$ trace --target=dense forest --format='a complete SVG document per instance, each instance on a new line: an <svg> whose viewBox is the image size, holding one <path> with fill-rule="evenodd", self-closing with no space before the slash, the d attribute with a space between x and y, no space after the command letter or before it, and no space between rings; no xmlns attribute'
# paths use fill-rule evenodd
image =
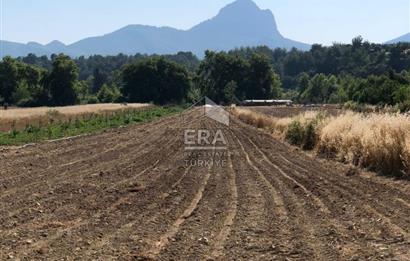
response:
<svg viewBox="0 0 410 261"><path fill-rule="evenodd" d="M172 55L146 55L138 54L131 56L120 54L116 56L100 56L80 57L73 59L63 54L38 57L31 54L25 57L14 58L6 57L0 62L0 102L18 106L50 106L106 102L153 102L158 104L192 102L203 96L207 96L222 104L237 103L245 99L259 99L288 98L300 103L343 103L350 102L380 105L396 105L405 110L410 108L410 43L402 43L389 45L373 44L365 41L360 37L355 37L350 44L334 44L329 47L315 45L308 51L277 49L269 49L268 47L242 48L226 52L207 51L202 61L188 51Z"/></svg>

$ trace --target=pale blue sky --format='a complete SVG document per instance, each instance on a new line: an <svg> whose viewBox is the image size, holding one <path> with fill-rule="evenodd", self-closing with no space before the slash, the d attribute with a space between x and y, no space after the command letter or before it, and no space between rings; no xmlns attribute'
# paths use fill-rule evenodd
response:
<svg viewBox="0 0 410 261"><path fill-rule="evenodd" d="M56 39L68 44L86 37L100 35L111 32L129 24L140 24L160 26L170 26L181 29L187 29L204 20L215 16L221 8L234 0L87 0L0 0L2 4L1 26L2 32L0 37L4 40L20 42L36 41L44 44ZM303 42L329 44L333 42L349 42L354 36L361 35L366 39L375 42L383 42L404 34L410 31L410 0L255 0L259 7L272 10L276 18L280 32L286 37Z"/></svg>

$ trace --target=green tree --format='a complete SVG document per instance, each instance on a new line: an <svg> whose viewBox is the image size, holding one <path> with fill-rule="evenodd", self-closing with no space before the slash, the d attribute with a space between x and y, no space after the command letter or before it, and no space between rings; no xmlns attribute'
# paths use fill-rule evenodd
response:
<svg viewBox="0 0 410 261"><path fill-rule="evenodd" d="M52 70L48 78L48 83L49 85L52 102L53 105L62 106L75 104L77 100L76 85L78 78L78 70L76 64L66 55L61 54L54 58Z"/></svg>
<svg viewBox="0 0 410 261"><path fill-rule="evenodd" d="M238 99L242 99L246 98L249 87L247 80L250 66L248 62L240 57L229 55L223 52L218 53L210 51L206 51L204 60L200 64L196 79L196 84L200 87L203 94L216 102L224 102L225 93L224 92L225 87L232 81L236 82L237 85L236 90L236 96Z"/></svg>
<svg viewBox="0 0 410 261"><path fill-rule="evenodd" d="M174 103L180 103L187 97L187 93L191 86L191 79L187 70L183 67L162 57L158 58L153 58L145 60L125 66L122 74L124 86L123 84L122 92L127 101L132 102L154 102L159 104Z"/></svg>
<svg viewBox="0 0 410 261"><path fill-rule="evenodd" d="M84 103L88 101L87 100L90 94L90 87L87 81L77 81L75 88L77 95L77 96L80 101L80 103Z"/></svg>
<svg viewBox="0 0 410 261"><path fill-rule="evenodd" d="M300 93L306 92L305 91L309 86L309 84L310 78L308 74L304 72L305 73L301 73L298 77L298 88L297 88Z"/></svg>
<svg viewBox="0 0 410 261"><path fill-rule="evenodd" d="M199 101L203 96L201 92L201 89L193 84L189 90L188 89L187 98L187 102L194 104L195 103Z"/></svg>
<svg viewBox="0 0 410 261"><path fill-rule="evenodd" d="M248 80L249 82L246 84L249 88L246 94L247 98L256 99L270 99L279 97L281 93L281 86L280 77L274 71L266 56L260 55L253 55L249 62L250 64Z"/></svg>
<svg viewBox="0 0 410 261"><path fill-rule="evenodd" d="M352 39L352 47L355 49L357 49L361 47L363 43L363 38L362 36L358 36Z"/></svg>
<svg viewBox="0 0 410 261"><path fill-rule="evenodd" d="M301 98L304 102L319 103L324 102L324 93L327 87L327 77L323 74L317 74L310 80L308 88L305 90L301 96Z"/></svg>
<svg viewBox="0 0 410 261"><path fill-rule="evenodd" d="M235 81L231 81L225 86L224 91L224 102L227 104L234 104L237 102L235 93L238 87L236 82Z"/></svg>
<svg viewBox="0 0 410 261"><path fill-rule="evenodd" d="M14 104L21 107L31 106L33 104L32 97L30 90L26 81L21 81L16 89L13 91L12 96L13 104Z"/></svg>
<svg viewBox="0 0 410 261"><path fill-rule="evenodd" d="M119 99L121 95L120 91L117 88L108 86L107 84L104 84L101 88L97 95L98 100L103 103L109 103L118 102Z"/></svg>
<svg viewBox="0 0 410 261"><path fill-rule="evenodd" d="M25 101L13 101L17 104L20 103L20 106L43 106L48 104L49 100L49 91L45 85L45 81L48 74L47 70L40 67L21 63L18 64L19 72L19 80L20 78L19 86L23 84L28 86L27 87L29 94L25 99Z"/></svg>
<svg viewBox="0 0 410 261"><path fill-rule="evenodd" d="M400 103L407 102L405 101L410 101L410 84L406 84L408 85L403 85L396 90L393 94L394 98L394 102L395 104Z"/></svg>
<svg viewBox="0 0 410 261"><path fill-rule="evenodd" d="M92 91L93 93L97 93L101 88L106 81L107 79L106 75L102 74L99 68L95 68L93 74L93 84Z"/></svg>
<svg viewBox="0 0 410 261"><path fill-rule="evenodd" d="M12 101L12 96L13 92L17 89L19 80L17 61L15 60L10 57L5 57L1 63L0 64L0 95L4 100L4 102L9 103L13 102Z"/></svg>
<svg viewBox="0 0 410 261"><path fill-rule="evenodd" d="M236 83L235 97L240 100L249 99L269 99L281 96L281 83L279 75L275 73L269 59L263 55L259 54L252 54L248 61L236 55L231 55L224 52L218 53L207 51L204 60L201 62L197 76L197 84L201 89L203 94L217 102L226 102L226 89L228 86L231 92L233 88L233 82Z"/></svg>

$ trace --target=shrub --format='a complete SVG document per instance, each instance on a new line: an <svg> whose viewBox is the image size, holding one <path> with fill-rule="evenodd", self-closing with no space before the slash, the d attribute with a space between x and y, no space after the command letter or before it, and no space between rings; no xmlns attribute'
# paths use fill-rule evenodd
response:
<svg viewBox="0 0 410 261"><path fill-rule="evenodd" d="M306 150L311 150L315 148L317 137L316 128L316 124L314 121L310 121L305 127L303 141L303 149Z"/></svg>
<svg viewBox="0 0 410 261"><path fill-rule="evenodd" d="M36 105L33 100L34 99L29 98L25 98L20 100L16 103L16 106L25 108L34 107Z"/></svg>
<svg viewBox="0 0 410 261"><path fill-rule="evenodd" d="M397 105L397 109L402 113L404 113L410 111L410 100L408 100L403 102L402 102L398 104Z"/></svg>
<svg viewBox="0 0 410 261"><path fill-rule="evenodd" d="M290 144L299 146L302 145L304 138L304 129L299 121L295 120L296 121L292 121L290 125L289 125L285 135L285 138Z"/></svg>
<svg viewBox="0 0 410 261"><path fill-rule="evenodd" d="M105 84L101 87L101 88L97 94L98 101L104 103L110 103L117 102L119 99L121 95L119 90L115 87L109 86Z"/></svg>
<svg viewBox="0 0 410 261"><path fill-rule="evenodd" d="M10 136L13 138L15 138L19 133L19 131L13 128L10 132Z"/></svg>
<svg viewBox="0 0 410 261"><path fill-rule="evenodd" d="M53 123L54 122L58 120L59 119L61 119L65 116L57 110L55 109L49 109L46 113L46 117L48 118L49 122Z"/></svg>
<svg viewBox="0 0 410 261"><path fill-rule="evenodd" d="M39 132L40 130L40 128L32 125L28 125L27 127L26 125L25 132L26 132L30 134L34 134Z"/></svg>
<svg viewBox="0 0 410 261"><path fill-rule="evenodd" d="M346 110L358 111L359 105L357 102L352 101L348 101L344 104L343 108Z"/></svg>
<svg viewBox="0 0 410 261"><path fill-rule="evenodd" d="M95 104L99 103L99 101L97 97L95 96L90 96L87 100L87 104Z"/></svg>

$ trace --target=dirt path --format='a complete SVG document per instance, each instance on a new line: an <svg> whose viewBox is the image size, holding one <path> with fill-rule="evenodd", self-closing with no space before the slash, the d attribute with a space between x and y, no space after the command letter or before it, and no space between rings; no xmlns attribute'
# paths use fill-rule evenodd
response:
<svg viewBox="0 0 410 261"><path fill-rule="evenodd" d="M0 259L55 260L331 260L410 260L410 184L405 181L397 181L373 176L367 173L347 176L347 167L311 158L234 119L229 128L206 118L198 120L199 110L188 113L183 129L179 116L173 116L147 124L109 131L98 135L83 137L51 143L45 143L21 149L4 149L0 153ZM221 154L207 153L197 156L187 153L184 148L184 128L213 130L222 130L227 142L228 150ZM220 160L226 164L201 166L187 164L200 161Z"/></svg>

